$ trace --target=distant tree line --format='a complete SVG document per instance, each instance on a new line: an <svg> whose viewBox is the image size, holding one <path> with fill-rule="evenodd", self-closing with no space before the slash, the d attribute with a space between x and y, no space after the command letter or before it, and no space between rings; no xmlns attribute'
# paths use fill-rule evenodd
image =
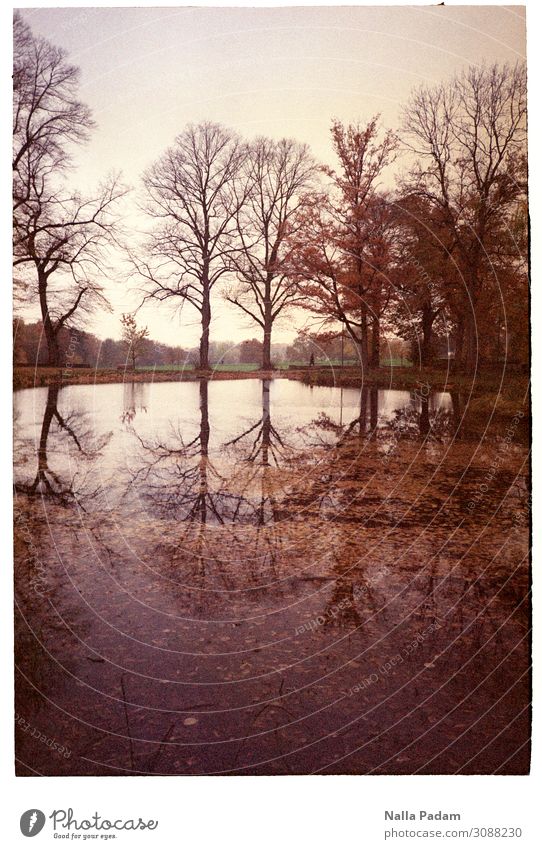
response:
<svg viewBox="0 0 542 849"><path fill-rule="evenodd" d="M111 338L101 339L86 330L62 329L58 336L58 346L62 362L101 368L135 367L130 355L130 347L124 339L116 340ZM14 321L13 336L14 363L21 366L45 365L49 364L47 343L42 322L26 322L18 318ZM146 367L177 366L197 366L199 362L199 347L184 348L168 345L145 337L137 352L137 366ZM259 364L261 356L261 342L255 338L239 342L229 340L210 342L209 351L210 364L237 364L242 363ZM272 353L277 361L287 360L291 348L286 343L273 344ZM305 357L308 363L310 354Z"/></svg>
<svg viewBox="0 0 542 849"><path fill-rule="evenodd" d="M115 251L128 259L130 270L126 284L140 291L143 302L179 309L188 303L200 316L201 331L196 364L205 371L218 358L210 332L217 297L227 301L253 326L258 339L247 340L236 355L246 363L256 356L265 370L273 366L273 333L277 322L294 308L305 317L304 339L323 351L338 339L363 368L378 366L391 339L403 340L414 362L427 366L438 356L453 355L458 366L471 374L483 360L528 362L528 224L526 134L526 72L524 64L467 67L445 83L415 88L404 107L397 131L383 129L378 115L350 125L334 120L331 127L335 167L318 164L307 145L290 139L244 139L224 126L208 121L183 128L172 144L141 176L141 205L149 223L143 243L131 243L122 231L122 202L127 191L113 175L87 195L72 188L67 175L74 146L88 143L94 125L89 110L78 98L79 75L62 50L35 35L16 12L14 28L13 226L16 305L38 305L48 363L62 364L67 334L83 326L91 313L107 307L103 282L112 276L108 264ZM133 317L131 364L148 362L150 349L159 357L179 357L179 350L143 339L136 346L137 324ZM120 360L112 339L102 343L110 360ZM400 156L402 165L399 178L392 169Z"/></svg>

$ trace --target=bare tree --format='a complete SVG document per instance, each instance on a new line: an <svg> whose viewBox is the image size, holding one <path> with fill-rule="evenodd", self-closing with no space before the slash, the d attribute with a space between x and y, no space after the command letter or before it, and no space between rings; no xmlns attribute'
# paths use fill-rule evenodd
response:
<svg viewBox="0 0 542 849"><path fill-rule="evenodd" d="M62 176L70 162L70 147L87 140L93 125L89 109L77 99L80 70L66 62L66 53L43 38L36 37L17 12L14 21L13 182L13 242L16 290L22 300L38 299L51 365L60 365L59 334L81 315L106 302L98 279L103 273L106 246L114 240L115 223L111 209L125 191L114 178L99 188L94 197L86 198L64 186Z"/></svg>
<svg viewBox="0 0 542 849"><path fill-rule="evenodd" d="M232 269L238 280L228 287L225 294L226 300L238 307L263 329L262 368L271 369L271 336L274 322L286 307L295 303L299 296L295 280L291 273L290 253L291 249L287 237L292 235L296 230L305 195L311 186L318 169L308 147L286 138L278 142L261 137L250 145L244 176L244 192L247 202L239 205L237 216L237 232L240 251L232 254Z"/></svg>
<svg viewBox="0 0 542 849"><path fill-rule="evenodd" d="M199 365L202 370L209 368L209 336L211 320L211 294L214 286L230 268L235 236L236 216L244 198L235 185L246 154L245 146L233 132L216 123L207 122L196 125L190 125L176 138L175 142L142 177L147 194L146 211L156 224L144 247L144 260L132 256L132 263L148 298L188 303L201 314L201 335L199 351Z"/></svg>
<svg viewBox="0 0 542 849"><path fill-rule="evenodd" d="M70 146L86 141L93 126L90 110L76 98L79 82L79 69L67 62L66 53L43 38L35 36L17 11L14 17L13 106L13 196L14 210L30 198L37 184L38 190L43 188L43 181L65 169L70 161Z"/></svg>
<svg viewBox="0 0 542 849"><path fill-rule="evenodd" d="M37 295L48 349L49 365L61 365L59 335L62 329L72 326L81 315L87 315L99 306L108 307L100 280L106 265L106 250L117 238L118 223L114 215L115 204L125 193L125 189L113 177L89 198L59 190L51 190L45 182L41 188L34 186L32 198L20 206L15 219L14 234L14 264L27 282L29 295Z"/></svg>
<svg viewBox="0 0 542 849"><path fill-rule="evenodd" d="M526 77L524 64L513 66L470 67L447 83L433 88L422 87L415 91L404 112L403 121L407 141L417 158L406 187L410 193L423 197L431 204L441 232L441 246L448 259L451 278L459 276L462 298L458 317L457 352L468 372L475 369L478 355L477 325L488 311L488 301L483 299L493 282L497 284L498 256L509 213L516 209L518 200L527 191L523 177L526 154Z"/></svg>

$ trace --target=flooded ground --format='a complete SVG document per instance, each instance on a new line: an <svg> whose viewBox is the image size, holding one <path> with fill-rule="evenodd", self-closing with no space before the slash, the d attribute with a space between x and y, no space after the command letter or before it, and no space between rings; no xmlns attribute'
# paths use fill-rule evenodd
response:
<svg viewBox="0 0 542 849"><path fill-rule="evenodd" d="M525 773L529 769L530 621L528 451L523 410L473 437L465 426L466 400L450 394L304 386L294 380L106 385L23 390L15 394L17 769L19 775L383 773Z"/></svg>

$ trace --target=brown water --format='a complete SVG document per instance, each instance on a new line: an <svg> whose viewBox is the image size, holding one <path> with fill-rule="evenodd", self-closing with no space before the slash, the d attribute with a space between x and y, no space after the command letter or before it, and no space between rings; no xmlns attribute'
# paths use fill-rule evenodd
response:
<svg viewBox="0 0 542 849"><path fill-rule="evenodd" d="M235 381L83 386L18 391L15 397L16 445L17 757L19 774L386 773L523 773L529 764L529 611L527 451L522 418L492 424L484 440L465 437L465 400L445 393L427 396L387 390L309 387L294 381Z"/></svg>

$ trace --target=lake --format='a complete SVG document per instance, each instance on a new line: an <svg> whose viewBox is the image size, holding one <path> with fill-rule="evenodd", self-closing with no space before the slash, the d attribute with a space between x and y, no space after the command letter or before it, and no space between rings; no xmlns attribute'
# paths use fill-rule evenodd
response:
<svg viewBox="0 0 542 849"><path fill-rule="evenodd" d="M383 457L393 450L399 438L411 433L427 440L453 435L453 403L449 393L435 393L426 398L404 391L370 389L364 390L312 387L284 379L271 381L249 379L232 382L138 383L23 390L15 395L15 419L20 458L18 465L19 485L47 494L53 501L91 502L125 511L137 504L137 509L171 511L187 519L191 511L183 512L197 486L198 495L204 485L209 499L219 499L223 515L212 509L205 518L209 522L248 520L245 470L251 478L255 468L271 466L299 474L299 464L303 464L303 476L324 459L323 449L330 449L352 432L369 439L379 433L379 444ZM71 480L71 492L60 486L55 493L54 474ZM40 439L43 444L40 470ZM200 462L206 457L205 470Z"/></svg>
<svg viewBox="0 0 542 849"><path fill-rule="evenodd" d="M15 433L17 655L17 711L27 722L70 752L60 752L18 728L18 774L209 774L525 772L528 768L529 704L529 539L528 454L519 419L497 424L486 439L469 438L463 424L468 401L453 394L310 386L285 378L53 387L18 391L14 399Z"/></svg>

